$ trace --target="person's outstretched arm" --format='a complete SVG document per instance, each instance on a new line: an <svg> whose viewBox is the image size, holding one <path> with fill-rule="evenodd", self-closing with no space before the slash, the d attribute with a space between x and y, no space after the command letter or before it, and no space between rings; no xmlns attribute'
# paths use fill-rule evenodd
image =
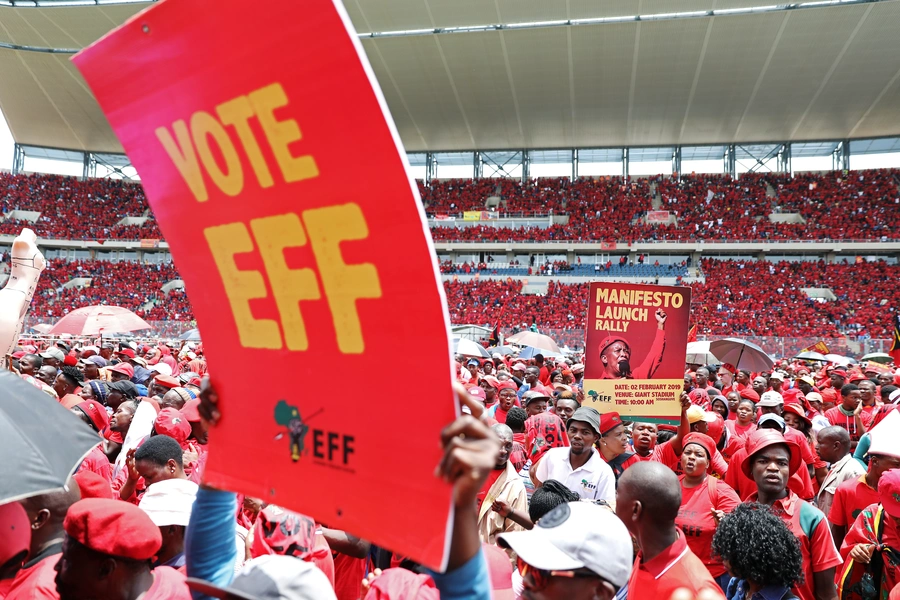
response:
<svg viewBox="0 0 900 600"><path fill-rule="evenodd" d="M237 552L235 540L237 500L234 493L201 486L197 494L186 535L185 544L186 565L188 577L202 579L218 586L230 585L234 575ZM206 600L210 597L194 592L194 600Z"/></svg>

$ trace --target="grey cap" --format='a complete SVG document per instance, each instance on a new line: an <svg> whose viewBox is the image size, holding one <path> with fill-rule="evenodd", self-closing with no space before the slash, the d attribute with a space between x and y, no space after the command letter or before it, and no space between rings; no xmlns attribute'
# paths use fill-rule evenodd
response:
<svg viewBox="0 0 900 600"><path fill-rule="evenodd" d="M782 417L776 414L770 413L761 416L757 423L757 428L761 428L766 423L771 421L777 423L780 430L783 434L786 430L786 423Z"/></svg>
<svg viewBox="0 0 900 600"><path fill-rule="evenodd" d="M314 565L299 558L279 555L264 555L248 562L228 587L219 587L200 579L187 578L187 585L193 591L218 599L234 597L246 600L337 600L334 591L326 575Z"/></svg>
<svg viewBox="0 0 900 600"><path fill-rule="evenodd" d="M568 428L568 423L575 421L585 422L591 426L597 435L600 435L600 413L595 409L591 407L586 407L582 406L577 409L571 418L567 421L566 425Z"/></svg>
<svg viewBox="0 0 900 600"><path fill-rule="evenodd" d="M529 391L524 393L522 398L523 402L523 406L526 406L533 401L540 400L550 400L550 396L537 391Z"/></svg>
<svg viewBox="0 0 900 600"><path fill-rule="evenodd" d="M65 361L65 355L62 350L56 347L52 347L39 354L43 358L51 358L55 359L61 363Z"/></svg>

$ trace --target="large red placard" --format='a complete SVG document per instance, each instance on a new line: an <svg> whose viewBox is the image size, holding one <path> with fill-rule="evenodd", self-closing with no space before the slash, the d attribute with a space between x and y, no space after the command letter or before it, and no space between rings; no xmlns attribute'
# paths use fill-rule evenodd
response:
<svg viewBox="0 0 900 600"><path fill-rule="evenodd" d="M273 0L257 6L238 0L166 0L137 16L74 58L141 177L149 201L184 280L201 331L213 381L220 392L223 420L211 433L205 482L303 512L334 528L346 530L435 568L444 565L452 489L432 476L441 455L439 431L455 417L447 314L431 239L399 139L365 55L342 6L334 0ZM416 361L416 386L400 385L389 371L400 356Z"/></svg>

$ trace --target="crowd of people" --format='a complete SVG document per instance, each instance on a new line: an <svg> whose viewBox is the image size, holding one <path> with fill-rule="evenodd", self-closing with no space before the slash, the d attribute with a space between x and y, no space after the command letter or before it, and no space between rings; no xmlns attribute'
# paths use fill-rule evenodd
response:
<svg viewBox="0 0 900 600"><path fill-rule="evenodd" d="M31 394L47 394L73 415L72 425L93 432L97 440L66 485L0 505L0 599L202 600L210 598L382 600L511 598L665 600L777 600L896 599L900 591L900 423L900 369L881 364L811 366L797 360L778 360L772 369L754 372L729 365L686 364L680 406L668 423L596 409L586 389L584 354L556 360L495 355L487 359L456 356L454 391L464 413L440 434L445 453L435 473L453 485L454 515L446 570L438 574L390 550L277 505L201 485L208 456L208 434L222 416L217 390L210 383L202 344L34 342L23 338L9 364Z"/></svg>
<svg viewBox="0 0 900 600"><path fill-rule="evenodd" d="M54 321L77 308L99 304L119 306L129 309L148 321L170 320L189 321L193 319L193 312L187 296L180 288L165 293L161 290L164 285L180 278L173 262L151 264L134 261L78 260L50 259L39 281L29 313L32 321ZM62 287L74 279L90 279L89 285L76 285L66 288Z"/></svg>
<svg viewBox="0 0 900 600"><path fill-rule="evenodd" d="M729 175L709 174L673 175L626 179L622 177L539 178L524 182L515 178L460 179L417 181L422 202L430 217L460 219L467 210L522 216L568 215L568 223L548 226L498 227L488 224L431 227L436 241L597 241L606 242L728 240L852 239L878 240L897 239L893 230L885 225L900 216L899 170L891 169L876 170L796 174L792 177L781 173L744 173L735 181ZM81 179L52 175L22 175L0 174L0 212L6 215L16 210L41 212L35 223L9 217L0 223L0 233L14 234L29 225L41 238L115 240L161 239L161 232L148 207L140 184L108 179ZM677 222L654 225L643 220L657 198L660 210L669 211ZM804 223L773 223L767 218L774 213L799 213ZM142 225L117 225L123 216L150 217ZM499 204L487 206L488 198L499 198ZM78 233L72 231L72 223L78 223Z"/></svg>

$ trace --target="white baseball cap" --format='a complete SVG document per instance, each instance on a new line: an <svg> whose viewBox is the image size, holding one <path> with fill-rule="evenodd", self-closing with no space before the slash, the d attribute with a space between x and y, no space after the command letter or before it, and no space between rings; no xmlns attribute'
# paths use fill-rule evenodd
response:
<svg viewBox="0 0 900 600"><path fill-rule="evenodd" d="M188 578L187 585L191 590L217 599L236 598L246 600L335 600L336 595L326 575L313 564L291 556L275 555L264 555L247 562L228 587L219 587L200 579Z"/></svg>
<svg viewBox="0 0 900 600"><path fill-rule="evenodd" d="M783 396L778 392L770 390L763 393L761 396L760 400L757 404L758 407L766 407L773 408L778 406L784 404Z"/></svg>
<svg viewBox="0 0 900 600"><path fill-rule="evenodd" d="M173 372L171 366L166 363L160 362L151 366L149 370L154 371L162 375L171 376Z"/></svg>
<svg viewBox="0 0 900 600"><path fill-rule="evenodd" d="M633 563L633 550L631 538L625 526L617 516L609 510L589 502L571 502L558 506L542 517L532 530L500 534L498 538L500 545L511 548L525 563L537 569L566 571L587 568L619 589L626 584L631 574Z"/></svg>
<svg viewBox="0 0 900 600"><path fill-rule="evenodd" d="M149 486L142 497L139 506L158 527L173 525L188 526L192 509L198 488L197 484L185 479L171 479L158 482Z"/></svg>

